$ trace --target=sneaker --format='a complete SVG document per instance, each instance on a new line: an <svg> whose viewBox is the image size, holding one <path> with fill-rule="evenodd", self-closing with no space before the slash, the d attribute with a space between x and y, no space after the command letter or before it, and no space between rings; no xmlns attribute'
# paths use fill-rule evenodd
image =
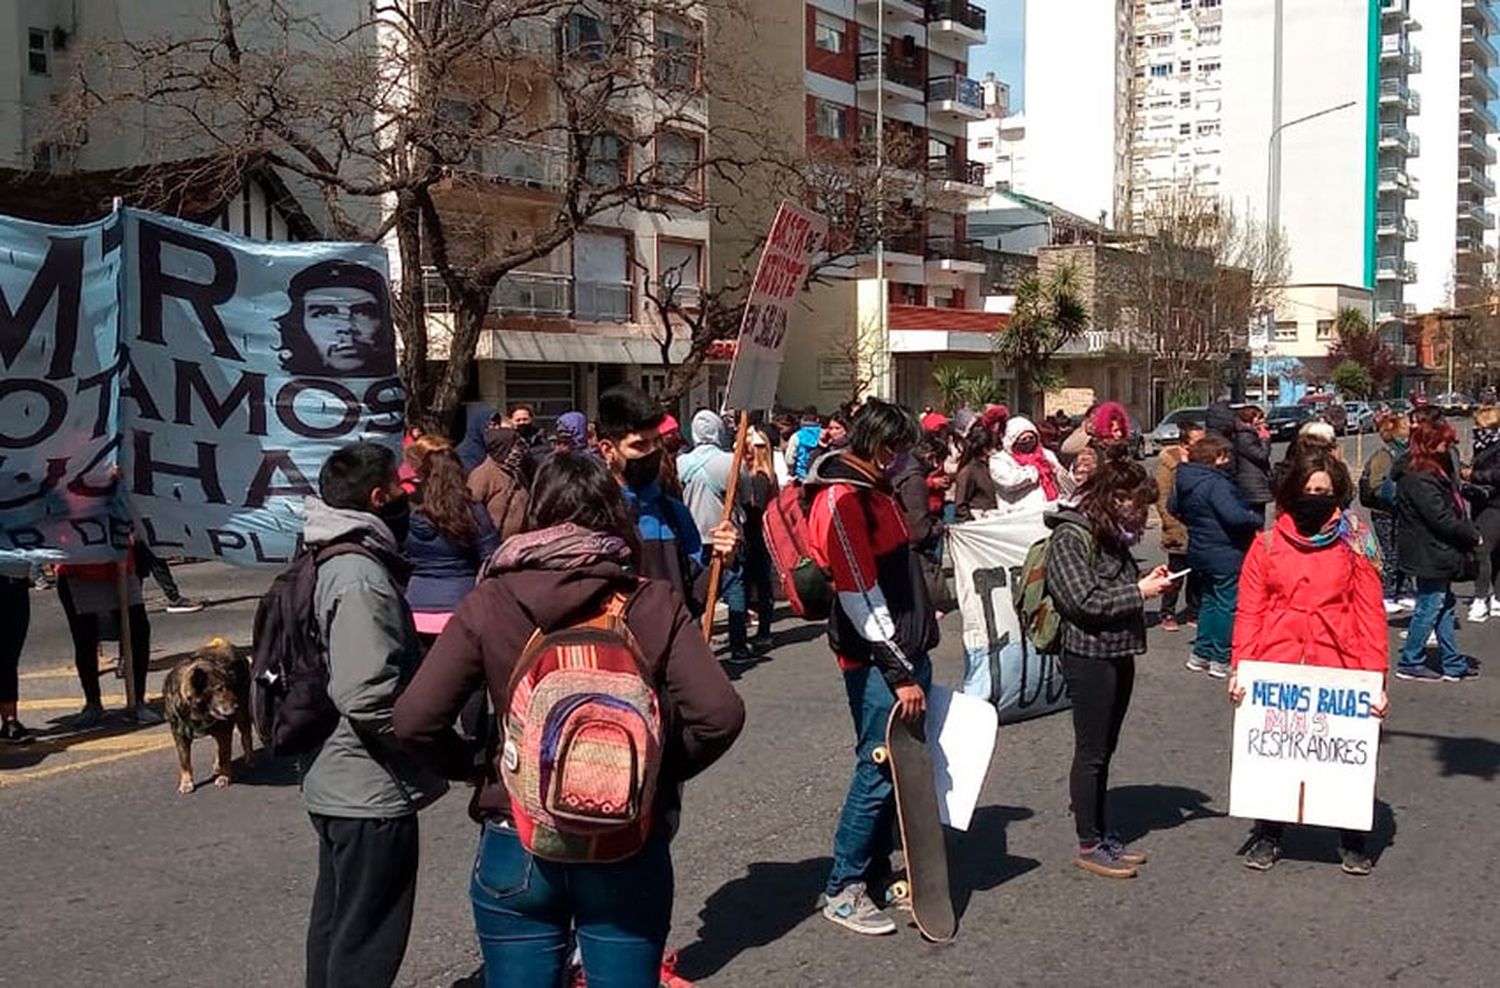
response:
<svg viewBox="0 0 1500 988"><path fill-rule="evenodd" d="M96 703L87 703L80 712L67 720L67 726L74 729L81 730L88 729L96 726L102 718L104 712L102 706Z"/></svg>
<svg viewBox="0 0 1500 988"><path fill-rule="evenodd" d="M1423 682L1438 682L1443 680L1443 675L1430 667L1425 665L1418 665L1408 666L1398 664L1395 674L1396 678L1401 680Z"/></svg>
<svg viewBox="0 0 1500 988"><path fill-rule="evenodd" d="M1104 837L1104 843L1109 845L1118 859L1129 866L1139 866L1148 862L1148 855L1144 850L1133 848L1126 844L1116 835L1111 834Z"/></svg>
<svg viewBox="0 0 1500 988"><path fill-rule="evenodd" d="M1443 682L1452 683L1473 680L1480 677L1480 672L1474 665L1468 665L1466 669L1462 672L1457 674L1443 672L1440 677Z"/></svg>
<svg viewBox="0 0 1500 988"><path fill-rule="evenodd" d="M15 718L7 718L0 725L0 742L17 746L29 745L35 741L35 735Z"/></svg>
<svg viewBox="0 0 1500 988"><path fill-rule="evenodd" d="M1102 877L1125 879L1137 877L1138 872L1135 866L1126 862L1116 851L1114 845L1105 839L1089 849L1081 846L1073 864L1079 868Z"/></svg>
<svg viewBox="0 0 1500 988"><path fill-rule="evenodd" d="M1244 867L1259 871L1267 871L1274 867L1281 857L1281 848L1278 842L1268 837L1257 837L1244 855Z"/></svg>
<svg viewBox="0 0 1500 988"><path fill-rule="evenodd" d="M1162 617L1159 625L1162 631L1167 632L1177 632L1181 629L1178 621L1172 615L1167 615Z"/></svg>
<svg viewBox="0 0 1500 988"><path fill-rule="evenodd" d="M1210 664L1207 660L1196 655L1192 655L1185 661L1185 668L1190 671L1195 672L1208 672Z"/></svg>
<svg viewBox="0 0 1500 988"><path fill-rule="evenodd" d="M145 704L137 704L133 709L126 712L126 718L142 726L149 726L162 723L164 718L153 709Z"/></svg>
<svg viewBox="0 0 1500 988"><path fill-rule="evenodd" d="M1385 612L1388 617L1399 615L1405 610L1400 601L1394 600L1384 600L1383 605Z"/></svg>
<svg viewBox="0 0 1500 988"><path fill-rule="evenodd" d="M1397 602L1401 609L1408 612L1415 610L1416 602L1414 597L1407 596L1400 598Z"/></svg>
<svg viewBox="0 0 1500 988"><path fill-rule="evenodd" d="M754 664L758 662L760 658L752 651L748 649L741 651L732 651L725 659L726 663L732 666L746 666Z"/></svg>
<svg viewBox="0 0 1500 988"><path fill-rule="evenodd" d="M866 935L888 935L896 932L896 924L878 908L868 896L863 881L849 884L835 896L821 895L819 901L823 917L854 932Z"/></svg>
<svg viewBox="0 0 1500 988"><path fill-rule="evenodd" d="M1208 666L1207 674L1212 678L1223 680L1228 678L1230 669L1228 662L1211 662Z"/></svg>
<svg viewBox="0 0 1500 988"><path fill-rule="evenodd" d="M1475 597L1470 605L1467 614L1467 618L1469 622L1477 624L1486 622L1490 616L1488 599L1481 597Z"/></svg>
<svg viewBox="0 0 1500 988"><path fill-rule="evenodd" d="M1371 859L1364 850L1350 849L1341 847L1339 852L1341 861L1341 871L1345 874L1356 876L1366 876L1371 873L1373 865Z"/></svg>
<svg viewBox="0 0 1500 988"><path fill-rule="evenodd" d="M1500 597L1493 595L1489 597L1489 612L1492 617L1500 618Z"/></svg>
<svg viewBox="0 0 1500 988"><path fill-rule="evenodd" d="M206 606L203 601L183 597L167 603L166 613L175 614L195 613L203 610Z"/></svg>

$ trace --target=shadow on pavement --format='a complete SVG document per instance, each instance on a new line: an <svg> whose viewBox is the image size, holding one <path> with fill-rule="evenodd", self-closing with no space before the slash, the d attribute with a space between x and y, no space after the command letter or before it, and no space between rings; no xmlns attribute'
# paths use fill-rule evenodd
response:
<svg viewBox="0 0 1500 988"><path fill-rule="evenodd" d="M35 767L51 756L61 754L80 743L104 741L111 738L127 736L151 729L156 725L142 725L128 718L120 710L107 710L97 725L87 729L75 729L68 723L75 714L68 714L55 718L45 727L35 730L33 743L21 747L11 746L0 748L0 770L15 770ZM160 697L148 702L148 706L158 714L163 713Z"/></svg>
<svg viewBox="0 0 1500 988"><path fill-rule="evenodd" d="M1500 743L1482 737L1460 737L1396 730L1384 730L1385 736L1426 740L1436 742L1435 759L1442 763L1442 777L1461 775L1471 776L1487 781L1494 781L1500 772Z"/></svg>
<svg viewBox="0 0 1500 988"><path fill-rule="evenodd" d="M1285 860L1339 864L1337 830L1330 827L1288 824L1282 839L1282 855ZM1384 851L1394 843L1397 826L1393 811L1389 803L1376 798L1372 829L1367 837L1365 850L1372 862L1378 862ZM1252 840L1247 826L1246 838L1237 853L1242 854L1247 850Z"/></svg>
<svg viewBox="0 0 1500 988"><path fill-rule="evenodd" d="M690 980L707 978L721 970L743 951L775 942L810 915L832 863L831 857L823 856L795 862L761 862L750 864L746 874L725 884L711 894L699 915L701 921L696 941L679 950L678 972Z"/></svg>
<svg viewBox="0 0 1500 988"><path fill-rule="evenodd" d="M484 988L485 983L484 976L484 969L482 965L472 973L456 980L452 982L449 988Z"/></svg>
<svg viewBox="0 0 1500 988"><path fill-rule="evenodd" d="M256 759L252 765L245 767L242 759L236 757L234 779L235 785L266 786L271 787L296 786L299 780L295 758L273 758L263 749L257 749ZM238 749L238 740L236 740L236 752Z"/></svg>
<svg viewBox="0 0 1500 988"><path fill-rule="evenodd" d="M1006 829L1010 823L1031 818L1035 813L1029 808L1008 806L983 806L976 809L967 832L949 831L948 838L949 875L956 914L961 918L975 892L988 891L1041 865L1039 860L1008 855Z"/></svg>
<svg viewBox="0 0 1500 988"><path fill-rule="evenodd" d="M1210 796L1200 791L1185 787L1165 785L1136 785L1114 788L1109 792L1110 818L1118 829L1120 838L1127 843L1137 841L1154 831L1170 829L1195 820L1219 818L1228 814L1207 807Z"/></svg>

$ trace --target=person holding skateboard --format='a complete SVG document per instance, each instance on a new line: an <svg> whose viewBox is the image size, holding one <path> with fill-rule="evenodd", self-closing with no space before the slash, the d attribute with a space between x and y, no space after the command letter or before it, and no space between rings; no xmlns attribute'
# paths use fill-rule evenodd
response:
<svg viewBox="0 0 1500 988"><path fill-rule="evenodd" d="M1071 696L1075 744L1069 782L1078 842L1076 866L1097 875L1114 878L1133 878L1147 855L1129 848L1106 827L1106 804L1109 768L1133 690L1136 655L1146 652L1145 600L1161 595L1172 581L1164 564L1142 577L1131 551L1146 529L1148 508L1157 501L1156 484L1122 446L1108 447L1092 477L1080 489L1077 504L1044 516L1052 533L1047 555L1046 584L1060 616L1061 668Z"/></svg>
<svg viewBox="0 0 1500 988"><path fill-rule="evenodd" d="M918 560L910 543L904 517L885 474L893 462L918 442L922 430L913 414L899 406L871 399L853 419L848 448L816 461L805 480L806 496L812 500L809 515L810 548L816 563L830 574L836 597L828 625L828 640L841 670L855 729L855 769L834 839L833 865L819 901L824 917L860 935L893 934L897 926L870 898L869 886L888 878L892 831L896 810L891 779L874 761L875 749L884 745L892 709L910 723L924 717L931 670L927 652L938 644L939 633Z"/></svg>

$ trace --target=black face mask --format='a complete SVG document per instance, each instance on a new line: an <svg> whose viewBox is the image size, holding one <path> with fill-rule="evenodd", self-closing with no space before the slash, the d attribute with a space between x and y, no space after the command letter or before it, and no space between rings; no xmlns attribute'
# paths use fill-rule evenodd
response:
<svg viewBox="0 0 1500 988"><path fill-rule="evenodd" d="M659 449L640 457L626 460L623 470L623 474L627 485L633 489L643 489L659 479L663 451Z"/></svg>
<svg viewBox="0 0 1500 988"><path fill-rule="evenodd" d="M1322 531L1338 506L1337 498L1331 494L1302 494L1288 506L1287 510L1293 519L1297 531L1305 537L1311 537Z"/></svg>
<svg viewBox="0 0 1500 988"><path fill-rule="evenodd" d="M402 543L409 534L411 507L408 497L402 496L387 501L378 511L378 515L391 531L397 543Z"/></svg>
<svg viewBox="0 0 1500 988"><path fill-rule="evenodd" d="M516 433L524 440L528 442L532 441L539 431L538 427L532 423L515 427Z"/></svg>
<svg viewBox="0 0 1500 988"><path fill-rule="evenodd" d="M1038 438L1031 436L1018 438L1013 445L1013 449L1024 454L1028 454L1034 451L1037 447L1038 443Z"/></svg>

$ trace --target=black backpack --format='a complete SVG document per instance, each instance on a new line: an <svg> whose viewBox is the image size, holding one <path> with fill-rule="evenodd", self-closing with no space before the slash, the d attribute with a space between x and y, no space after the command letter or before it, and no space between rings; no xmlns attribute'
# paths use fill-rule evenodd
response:
<svg viewBox="0 0 1500 988"><path fill-rule="evenodd" d="M356 542L341 542L298 552L290 565L275 578L258 606L254 619L251 711L257 733L274 756L295 756L314 751L330 736L338 723L339 714L328 693L329 671L326 650L320 638L314 602L318 569L323 562L340 555L355 553L376 559L372 552Z"/></svg>

